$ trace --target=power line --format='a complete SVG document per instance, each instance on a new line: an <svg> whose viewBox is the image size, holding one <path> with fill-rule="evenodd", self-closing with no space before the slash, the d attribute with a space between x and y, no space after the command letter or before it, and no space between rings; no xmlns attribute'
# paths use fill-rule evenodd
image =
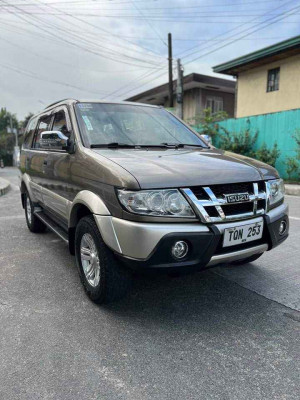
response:
<svg viewBox="0 0 300 400"><path fill-rule="evenodd" d="M181 58L183 54L188 53L188 54L183 57L184 58L185 58L198 52L201 51L205 50L207 48L211 48L211 45L205 46L200 46L200 50L199 51L199 46L196 45L186 50L182 53L180 54ZM224 37L224 32L215 36L214 39L218 39L219 41L220 42L225 42L233 37L235 37L236 33L228 37ZM226 35L227 35L232 32L234 32L244 27L244 24L242 24L238 26L228 30L225 34ZM293 2L293 0L289 0L274 9L272 10L275 11ZM255 26L258 26L264 22L260 21L253 26L245 29L239 32L240 33L247 31ZM250 20L250 22L255 22L258 18L256 17ZM268 12L267 12L263 14L262 13L261 17L268 16ZM188 52L195 49L198 49L191 53ZM219 38L220 38L222 39L220 41Z"/></svg>
<svg viewBox="0 0 300 400"><path fill-rule="evenodd" d="M11 22L5 21L7 22L1 21L0 24L0 28L1 30L1 25L6 25L5 30L11 31L15 33L21 34L26 33L32 35L36 38L36 32L29 30L24 28L24 26L16 25ZM39 37L43 37L45 39L58 44L63 45L65 44L65 42L61 37L57 37L57 39L53 38L52 36L44 35L42 34L44 33L39 33ZM138 69L143 70L147 69L147 70L151 69L152 70L156 68L153 66L150 67L141 65L137 65ZM108 72L114 72L111 68ZM60 62L61 66L64 63ZM132 70L128 70L131 71L135 71L136 69ZM118 72L124 72L122 71L115 71ZM12 27L14 28L16 29L12 29Z"/></svg>
<svg viewBox="0 0 300 400"><path fill-rule="evenodd" d="M105 49L106 55L103 54L91 49L91 48L84 47L77 42L79 41L84 42L90 44L91 42L75 34L77 41L76 43L70 41L63 37L56 35L51 29L50 32L45 27L45 22L35 17L30 16L30 13L24 12L26 16L28 14L32 19L36 20L40 23L43 22L43 28L35 23L27 19L22 15L17 14L17 17L34 26L40 30L45 31L56 38L57 38L73 46L84 50L104 58L119 62L121 60L114 57L119 56L121 54L112 51L108 51L104 46L98 45L96 46ZM70 34L70 31L47 22L48 27L52 27L65 33ZM127 58L136 60L143 63L150 63L144 59L143 60L128 56L125 55ZM122 60L123 64L138 66L130 62ZM14 10L9 12L15 15ZM6 4L8 3L4 0L0 0ZM151 63L155 68L155 63ZM72 33L74 37L74 32ZM95 45L94 43L91 44ZM143 65L138 65L139 66Z"/></svg>
<svg viewBox="0 0 300 400"><path fill-rule="evenodd" d="M45 77L40 76L30 71L25 71L27 70L20 69L14 66L7 65L0 63L0 67L8 70L13 71L19 74L24 75L37 80L47 82L54 84L56 84L70 88L78 90L89 93L97 94L101 93L105 93L106 92L100 91L95 91L84 88L63 82L54 80L51 80Z"/></svg>
<svg viewBox="0 0 300 400"><path fill-rule="evenodd" d="M234 7L239 6L251 5L255 4L255 6L262 4L269 3L281 2L283 0L265 0L263 1L248 1L236 2L228 4L223 2L219 3L210 4L194 5L186 6L164 7L158 7L146 8L149 10L155 10L159 9L163 10L170 9L176 9L199 8L207 8ZM73 1L68 2L64 1L54 2L43 2L44 5L78 5L82 4L84 6L91 6L94 10L95 5L108 5L108 2L104 2L83 0ZM30 7L35 5L35 3L19 3L17 4L8 5L5 7L16 6L25 7L29 6ZM110 2L109 5L126 4L132 4L131 0L126 1L118 1ZM136 3L149 3L151 0L135 0ZM109 10L116 10L113 8ZM146 9L141 9L142 11ZM152 1L155 2L155 0Z"/></svg>
<svg viewBox="0 0 300 400"><path fill-rule="evenodd" d="M45 56L39 53L37 53L21 45L19 45L5 38L0 37L0 40L13 46L25 52L33 55L39 58L40 59L44 59L57 64L62 65L69 67L74 67L74 64L68 63L65 62L60 60L58 61L50 57ZM95 70L91 70L89 66L87 71L92 72L111 74L122 73L122 74L126 73L130 73L134 72L141 71L140 69L129 70L123 71L125 70L101 70L97 69L97 71ZM85 71L86 73L86 69L78 68L77 66L77 70Z"/></svg>
<svg viewBox="0 0 300 400"><path fill-rule="evenodd" d="M212 53L233 43L235 41L231 41L233 42L227 43L215 49L203 54L196 58L188 62L189 63L190 63L204 56ZM265 28L267 25L264 26L259 28L258 28L252 32L245 35L242 38L250 34ZM127 94L132 91L143 86L148 83L150 81L146 82L140 86L133 89L126 93ZM293 10L300 8L300 6L293 8L287 12L291 12ZM259 24L253 25L255 26L263 24L269 20L269 18L267 21L261 22ZM152 79L152 81L160 78L163 74L160 75L156 77L157 78ZM268 25L278 22L276 21L271 21ZM281 17L284 18L288 17L285 15ZM292 2L290 1L286 3L283 4L285 5L288 3ZM236 41L240 40L239 39L239 38L235 40ZM275 18L270 18L273 19Z"/></svg>
<svg viewBox="0 0 300 400"><path fill-rule="evenodd" d="M164 39L161 36L159 32L155 29L153 25L150 24L147 17L145 17L143 13L138 7L133 0L131 2L135 9L138 11L142 18L144 18L150 27L156 34L160 39L163 44L167 47L168 46Z"/></svg>
<svg viewBox="0 0 300 400"><path fill-rule="evenodd" d="M70 17L83 23L104 32L108 34L109 32L104 29L99 27L100 26L95 25L80 19L72 16L71 14L67 13L64 15L70 16ZM123 40L132 44L136 47L141 47L136 44L128 40L120 38ZM144 51L142 52L137 50L133 50L136 52L143 55L144 57L145 53ZM46 6L49 8L54 9L52 10L57 10L55 7L51 6ZM66 19L62 18L60 18L61 20L65 22L65 21L69 22ZM37 0L35 1L41 4L43 3L39 0ZM120 46L115 43L114 44L115 46L120 47ZM130 47L130 51L133 51L132 47L131 49ZM113 36L115 35L111 34L109 35ZM124 49L124 46L122 46L122 49ZM159 55L155 54L156 57ZM145 50L144 47L143 49ZM146 61L145 59L144 61Z"/></svg>
<svg viewBox="0 0 300 400"><path fill-rule="evenodd" d="M133 45L136 47L139 47L143 49L143 50L150 51L157 56L153 51L146 48L128 40L119 35L116 35L110 32L109 32L103 28L100 28L99 26L83 20L74 16L69 13L67 13L63 14L69 16L72 18L96 29L106 33L107 34L111 36L116 37ZM47 7L52 9L57 10L55 7L46 5L48 6ZM36 0L37 2L41 4L42 2L38 0ZM137 51L138 53L142 53L136 50L134 51Z"/></svg>
<svg viewBox="0 0 300 400"><path fill-rule="evenodd" d="M107 14L107 15L94 13L90 14L75 13L65 12L56 12L51 13L47 12L47 15L60 16L64 16L66 15L74 18L79 16L84 17L102 18L133 19L149 22L150 21L167 21L174 22L181 21L179 22L197 23L201 22L201 24L206 23L214 23L217 21L211 20L199 20L199 18L238 18L242 17L248 18L253 16L256 17L260 17L262 14L249 14L251 13L231 15L225 14L226 15L208 14L194 13L190 15L183 14L166 16L162 15L152 15L144 16L124 14L120 15L114 14ZM30 15L45 15L45 12L41 11L35 12L30 11ZM245 21L231 21L231 23L245 23ZM24 10L16 12L16 14L25 14ZM219 21L216 23L221 23L228 24L228 21ZM278 16L278 14L267 13L272 16ZM82 23L88 23L84 20L80 20ZM100 28L95 25L90 25L96 28ZM142 47L136 44L131 42L133 45ZM299 15L300 13L295 13L295 15ZM297 23L297 21L293 21L293 23ZM115 36L114 34L110 34L111 36ZM153 30L153 27L150 23L150 25ZM195 18L195 21L191 20ZM160 36L158 40L161 40ZM165 44L164 40L162 44ZM184 20L186 18L189 20ZM121 39L125 40L124 38Z"/></svg>
<svg viewBox="0 0 300 400"><path fill-rule="evenodd" d="M219 50L232 44L240 40L240 38L237 38L228 43L225 44L213 50L203 54L187 62L189 64L197 60L202 57L207 56L207 55ZM278 20L274 21L269 22L267 25L266 25L262 27L258 28L253 31L249 33L247 33L243 36L241 38L245 37L252 33L256 32L262 29L264 29L268 26L276 23ZM279 19L286 18L286 16L281 16L283 17ZM300 6L298 6L297 9L300 9Z"/></svg>
<svg viewBox="0 0 300 400"><path fill-rule="evenodd" d="M255 24L251 27L245 29L238 33L241 34L245 32L247 33L239 38L236 38L236 35L232 35L229 37L221 41L222 42L229 40L234 37L234 40L217 48L214 50L208 52L201 56L207 55L237 41L250 35L251 34L256 32L260 30L269 25L269 24L263 27L259 27L269 21L273 21L275 22L270 22L270 24L277 22L278 22L278 20L274 21L277 17L272 17L260 22L259 22ZM286 13L296 9L298 10L299 6L291 9L280 14L282 15L286 14ZM193 52L188 54L189 55L184 56L184 58L190 57L191 55L195 54L199 51L197 50ZM189 63L197 60L199 58L196 58L190 61L189 62ZM294 1L289 1L285 3L283 4L285 5L290 3ZM252 32L248 32L246 32L252 29L254 28L257 27L257 29L250 31ZM289 16L283 16L281 19L287 18ZM205 50L205 48L209 48L211 46L208 46L201 50Z"/></svg>

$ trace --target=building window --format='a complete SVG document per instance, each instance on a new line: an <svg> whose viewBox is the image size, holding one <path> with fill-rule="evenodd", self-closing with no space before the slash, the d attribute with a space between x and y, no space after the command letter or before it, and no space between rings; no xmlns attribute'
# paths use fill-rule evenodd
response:
<svg viewBox="0 0 300 400"><path fill-rule="evenodd" d="M268 70L268 75L267 88L267 92L272 92L278 90L279 90L279 82L280 72L280 68L276 68L274 69Z"/></svg>
<svg viewBox="0 0 300 400"><path fill-rule="evenodd" d="M220 97L214 97L210 96L206 98L206 109L210 108L212 113L216 113L222 111L223 111L223 99Z"/></svg>

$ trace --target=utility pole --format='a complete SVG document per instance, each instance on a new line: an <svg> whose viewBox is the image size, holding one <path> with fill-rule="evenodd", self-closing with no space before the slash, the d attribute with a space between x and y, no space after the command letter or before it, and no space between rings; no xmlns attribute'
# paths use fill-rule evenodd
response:
<svg viewBox="0 0 300 400"><path fill-rule="evenodd" d="M12 117L10 114L10 129L11 133L14 133L15 135L15 146L18 146L18 135L17 130L14 131L12 119Z"/></svg>
<svg viewBox="0 0 300 400"><path fill-rule="evenodd" d="M173 79L172 60L173 62L172 53L172 34L170 33L168 33L168 58L169 76L169 107L172 108L173 106Z"/></svg>
<svg viewBox="0 0 300 400"><path fill-rule="evenodd" d="M180 58L177 61L177 86L176 91L177 97L176 95L177 101L177 116L181 119L183 119L183 98L184 94L183 87L183 69Z"/></svg>

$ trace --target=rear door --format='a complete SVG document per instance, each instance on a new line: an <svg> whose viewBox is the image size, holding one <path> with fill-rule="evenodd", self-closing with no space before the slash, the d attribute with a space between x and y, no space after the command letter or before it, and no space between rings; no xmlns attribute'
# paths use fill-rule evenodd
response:
<svg viewBox="0 0 300 400"><path fill-rule="evenodd" d="M42 187L45 183L45 171L47 160L48 151L42 148L40 142L41 137L41 133L50 129L52 120L52 114L46 114L39 117L31 148L27 153L26 166L27 164L27 171L31 179L30 183L33 194L39 203L43 203Z"/></svg>
<svg viewBox="0 0 300 400"><path fill-rule="evenodd" d="M47 156L45 174L45 179L43 187L43 197L45 206L51 211L55 213L57 217L67 221L68 217L68 203L73 199L70 172L71 160L74 157L61 147L52 147L47 151ZM69 138L71 134L71 126L67 107L63 106L55 109L52 113L52 131L59 131Z"/></svg>

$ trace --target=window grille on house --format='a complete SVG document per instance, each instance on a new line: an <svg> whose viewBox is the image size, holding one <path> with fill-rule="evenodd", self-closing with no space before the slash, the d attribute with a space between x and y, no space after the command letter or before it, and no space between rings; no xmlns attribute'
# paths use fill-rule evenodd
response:
<svg viewBox="0 0 300 400"><path fill-rule="evenodd" d="M271 92L274 91L279 90L279 84L280 68L274 68L276 69L272 69L268 70L268 75L267 88L267 92Z"/></svg>

